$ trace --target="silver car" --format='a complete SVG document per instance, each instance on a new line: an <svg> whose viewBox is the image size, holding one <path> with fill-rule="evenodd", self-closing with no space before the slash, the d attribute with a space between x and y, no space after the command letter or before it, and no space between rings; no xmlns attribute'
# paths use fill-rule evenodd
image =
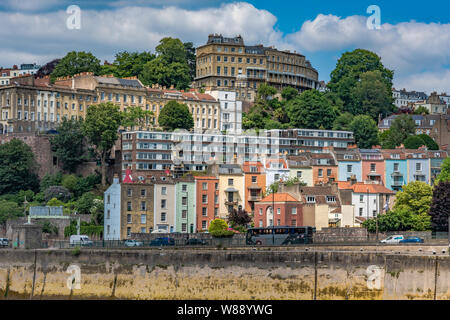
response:
<svg viewBox="0 0 450 320"><path fill-rule="evenodd" d="M143 246L143 243L135 240L133 240L129 239L125 241L125 245L128 247L134 247Z"/></svg>
<svg viewBox="0 0 450 320"><path fill-rule="evenodd" d="M9 240L6 238L0 238L0 247L8 247L9 245Z"/></svg>

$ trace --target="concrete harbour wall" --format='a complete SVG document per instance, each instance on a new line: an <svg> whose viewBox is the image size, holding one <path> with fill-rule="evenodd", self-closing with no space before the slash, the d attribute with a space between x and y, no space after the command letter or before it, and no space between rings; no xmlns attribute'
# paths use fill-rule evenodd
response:
<svg viewBox="0 0 450 320"><path fill-rule="evenodd" d="M394 299L450 299L450 256L421 256L409 254L399 254L363 252L342 252L334 251L314 252L302 250L218 250L214 249L188 250L95 250L81 249L81 253L71 250L2 250L0 257L0 299L87 299L91 298L104 299L114 298L125 299L272 299L318 300L331 299L341 300ZM80 288L69 289L67 282L73 279L70 271L80 267Z"/></svg>

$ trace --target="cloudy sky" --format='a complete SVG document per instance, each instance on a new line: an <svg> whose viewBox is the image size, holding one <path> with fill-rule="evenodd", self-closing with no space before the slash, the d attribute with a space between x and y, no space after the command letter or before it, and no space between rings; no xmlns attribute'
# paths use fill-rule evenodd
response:
<svg viewBox="0 0 450 320"><path fill-rule="evenodd" d="M385 66L395 70L395 87L430 92L435 90L450 93L450 1L429 0L425 2L416 0L402 1L371 0L347 1L326 0L318 1L279 1L257 0L244 2L207 0L113 0L0 0L0 66L7 67L17 64L35 62L42 64L65 55L69 50L90 51L102 60L113 61L117 51L153 51L159 40L164 36L179 37L183 42L191 41L198 45L204 44L209 33L221 33L226 36L242 35L246 44L274 45L279 49L291 49L303 53L318 70L320 79L327 81L338 59L343 52L359 48L369 49L380 55ZM366 23L370 14L366 9L374 3L381 8L381 30L369 30ZM78 5L81 9L81 28L71 30L65 25L69 15L66 10L69 5Z"/></svg>

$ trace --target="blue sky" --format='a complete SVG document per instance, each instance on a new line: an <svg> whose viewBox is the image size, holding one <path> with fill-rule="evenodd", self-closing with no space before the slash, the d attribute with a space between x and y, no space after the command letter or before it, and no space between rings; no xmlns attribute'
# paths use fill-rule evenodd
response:
<svg viewBox="0 0 450 320"><path fill-rule="evenodd" d="M191 41L198 45L204 44L209 33L222 33L227 36L242 35L247 44L275 45L279 49L291 49L303 53L319 71L320 79L327 81L339 57L343 52L359 48L366 48L379 54L387 67L395 70L394 85L398 87L429 92L434 90L450 92L450 1L425 1L337 1L333 0L311 1L276 1L256 0L243 2L207 0L188 1L184 0L116 0L112 1L94 0L2 0L0 4L0 35L2 39L0 50L0 66L6 67L15 64L34 62L43 63L73 50L91 51L101 59L112 61L116 52L124 50L134 51L148 50L153 51L160 38L167 36L178 37L184 41ZM64 10L73 3L81 7L81 30L69 30L64 26L68 15ZM368 30L365 24L369 15L366 11L368 6L375 4L381 8L381 30Z"/></svg>

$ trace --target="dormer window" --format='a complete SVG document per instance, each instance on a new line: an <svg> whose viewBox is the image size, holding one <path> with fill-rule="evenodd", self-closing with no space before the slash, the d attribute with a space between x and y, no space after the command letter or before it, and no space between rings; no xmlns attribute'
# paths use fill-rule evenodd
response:
<svg viewBox="0 0 450 320"><path fill-rule="evenodd" d="M334 196L327 196L326 198L328 203L329 202L335 203L336 201L336 197Z"/></svg>
<svg viewBox="0 0 450 320"><path fill-rule="evenodd" d="M307 203L315 203L315 197L313 196L307 196Z"/></svg>

